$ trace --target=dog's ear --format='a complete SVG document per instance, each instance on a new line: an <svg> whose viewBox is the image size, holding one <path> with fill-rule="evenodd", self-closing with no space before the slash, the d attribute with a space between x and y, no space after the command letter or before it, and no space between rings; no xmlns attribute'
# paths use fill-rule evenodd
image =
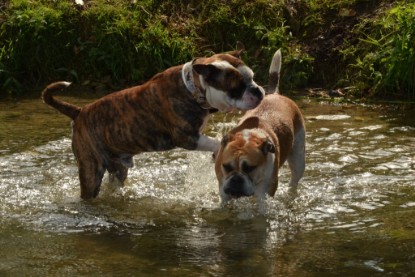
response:
<svg viewBox="0 0 415 277"><path fill-rule="evenodd" d="M220 73L220 69L215 66L216 65L208 64L194 64L193 67L194 70L199 74L203 76L206 80L211 79L217 74Z"/></svg>
<svg viewBox="0 0 415 277"><path fill-rule="evenodd" d="M229 141L229 136L231 135L227 134L225 135L224 135L221 141L221 145L223 148L226 147L226 146Z"/></svg>
<svg viewBox="0 0 415 277"><path fill-rule="evenodd" d="M275 153L276 149L275 150L275 146L271 141L267 140L261 145L261 150L265 156L268 153Z"/></svg>
<svg viewBox="0 0 415 277"><path fill-rule="evenodd" d="M226 53L230 55L231 55L237 58L241 58L241 56L244 51L244 49L237 49L239 50L236 50L232 51Z"/></svg>
<svg viewBox="0 0 415 277"><path fill-rule="evenodd" d="M240 41L237 41L236 44L236 50L239 50L244 52L246 48L245 49L245 45Z"/></svg>

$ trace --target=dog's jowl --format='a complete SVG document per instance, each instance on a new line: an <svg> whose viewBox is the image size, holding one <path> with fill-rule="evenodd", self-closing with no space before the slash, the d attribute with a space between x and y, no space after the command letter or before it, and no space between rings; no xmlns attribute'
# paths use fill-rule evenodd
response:
<svg viewBox="0 0 415 277"><path fill-rule="evenodd" d="M103 176L106 170L123 184L127 176L128 169L133 166L133 155L143 152L168 150L177 147L192 150L212 151L216 152L219 148L219 142L200 133L206 119L211 113L217 111L246 110L254 108L260 103L264 95L264 90L253 81L253 71L239 59L240 51L226 54L217 54L210 57L198 58L188 63L170 68L158 74L142 85L109 94L81 108L54 98L53 93L68 86L69 82L56 82L46 87L42 94L43 101L73 119L72 147L78 166L82 199L89 199L98 195Z"/></svg>

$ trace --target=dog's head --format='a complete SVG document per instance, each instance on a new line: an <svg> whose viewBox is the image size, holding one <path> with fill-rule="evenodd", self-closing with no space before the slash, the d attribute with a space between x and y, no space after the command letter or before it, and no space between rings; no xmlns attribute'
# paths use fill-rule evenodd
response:
<svg viewBox="0 0 415 277"><path fill-rule="evenodd" d="M225 202L232 198L237 198L245 196L253 196L251 195L261 196L266 194L268 190L267 184L272 177L274 168L275 153L276 149L274 145L261 129L244 129L238 132L226 135L222 140L222 145L215 162L215 169L217 178L219 182L219 189L222 202Z"/></svg>
<svg viewBox="0 0 415 277"><path fill-rule="evenodd" d="M210 106L221 111L242 110L248 110L254 108L260 103L266 93L263 88L255 83L253 79L254 75L253 71L239 58L241 51L235 51L225 54L216 54L207 58L198 58L194 60L192 65L194 70L198 75L200 84L206 92L206 100Z"/></svg>

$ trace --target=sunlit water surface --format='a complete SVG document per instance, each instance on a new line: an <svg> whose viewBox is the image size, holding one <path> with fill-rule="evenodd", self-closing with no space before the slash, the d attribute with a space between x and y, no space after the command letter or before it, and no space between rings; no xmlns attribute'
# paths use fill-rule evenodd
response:
<svg viewBox="0 0 415 277"><path fill-rule="evenodd" d="M307 134L307 170L294 200L287 194L289 173L285 166L281 172L280 183L276 196L266 201L265 209L259 208L255 202L249 199L236 200L226 207L221 207L210 153L177 150L159 153L148 153L135 156L135 164L124 187L120 188L105 177L99 197L90 202L80 201L76 164L70 148L70 121L36 99L16 102L1 102L0 108L0 275L11 276L299 276L415 276L415 114L395 109L332 104L304 99L297 100L306 118ZM234 125L240 115L215 115L207 131L211 136L219 136ZM83 105L87 100L69 98L73 102Z"/></svg>

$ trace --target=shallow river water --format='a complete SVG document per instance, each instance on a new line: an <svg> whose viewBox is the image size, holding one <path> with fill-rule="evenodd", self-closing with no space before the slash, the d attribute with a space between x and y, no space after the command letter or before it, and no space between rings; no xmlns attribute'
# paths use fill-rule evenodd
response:
<svg viewBox="0 0 415 277"><path fill-rule="evenodd" d="M289 173L285 166L281 172L280 183L276 196L267 200L265 210L260 211L254 201L247 199L236 200L226 207L221 207L210 153L177 150L159 153L147 153L134 157L135 167L131 170L125 187L120 188L105 177L99 197L90 202L80 201L76 164L71 151L69 119L49 108L38 99L15 102L0 102L0 276L315 276L415 276L415 113L392 108L332 104L306 99L296 100L306 117L307 135L307 162L305 175L301 182L295 200L287 196ZM238 115L216 115L210 123L208 133L219 136L236 122ZM90 100L66 98L81 105Z"/></svg>

